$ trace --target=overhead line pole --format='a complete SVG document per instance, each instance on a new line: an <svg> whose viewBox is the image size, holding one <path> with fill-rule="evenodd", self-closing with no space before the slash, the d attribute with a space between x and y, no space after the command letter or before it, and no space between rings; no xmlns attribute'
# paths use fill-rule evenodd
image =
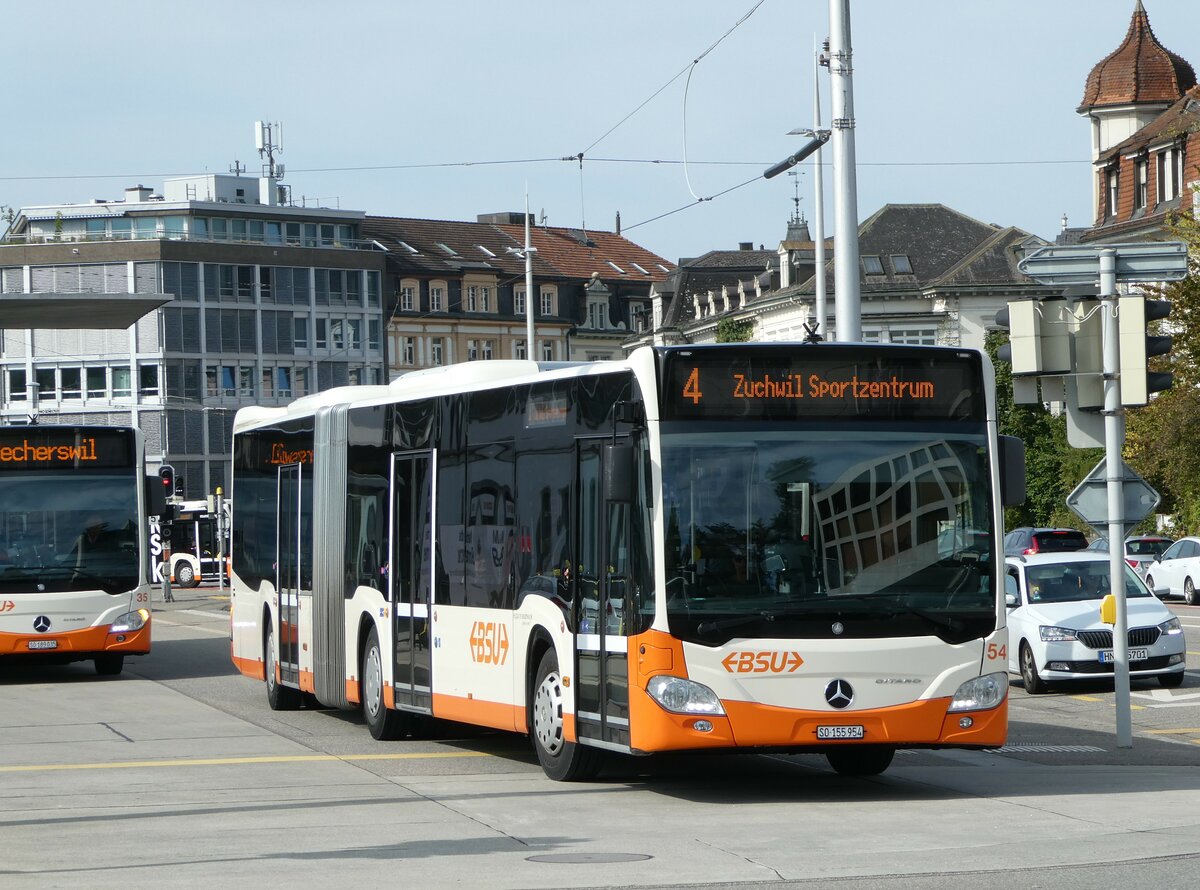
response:
<svg viewBox="0 0 1200 890"><path fill-rule="evenodd" d="M830 62L832 113L831 128L832 132L835 220L835 333L838 342L858 342L862 338L858 234L852 74L852 59L849 0L830 0Z"/></svg>

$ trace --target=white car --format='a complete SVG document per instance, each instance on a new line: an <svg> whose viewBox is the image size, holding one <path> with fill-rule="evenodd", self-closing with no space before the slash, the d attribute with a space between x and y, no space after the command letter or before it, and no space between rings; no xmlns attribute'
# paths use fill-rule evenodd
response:
<svg viewBox="0 0 1200 890"><path fill-rule="evenodd" d="M1028 694L1044 693L1048 682L1090 679L1113 674L1113 628L1100 620L1101 600L1109 591L1109 557L1081 551L1006 558L1005 592L1008 609L1009 645L1007 655L1009 673L1020 674ZM1164 688L1182 685L1186 665L1185 639L1179 619L1175 617L1124 562L1128 626L1128 648L1131 678L1156 677Z"/></svg>
<svg viewBox="0 0 1200 890"><path fill-rule="evenodd" d="M1148 586L1159 596L1182 596L1189 605L1200 605L1200 538L1186 536L1176 541L1156 560L1148 565L1145 572Z"/></svg>

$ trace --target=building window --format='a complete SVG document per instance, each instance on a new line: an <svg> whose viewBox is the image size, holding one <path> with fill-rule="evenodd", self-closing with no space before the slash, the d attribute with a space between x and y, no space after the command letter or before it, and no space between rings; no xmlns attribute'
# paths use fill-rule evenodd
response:
<svg viewBox="0 0 1200 890"><path fill-rule="evenodd" d="M526 312L526 292L524 288L514 288L514 314L518 316L523 316Z"/></svg>
<svg viewBox="0 0 1200 890"><path fill-rule="evenodd" d="M23 369L14 369L8 370L8 396L10 401L25 401L27 397L26 382L26 371Z"/></svg>
<svg viewBox="0 0 1200 890"><path fill-rule="evenodd" d="M890 342L899 344L929 346L936 345L936 328L894 328L889 331L889 338Z"/></svg>
<svg viewBox="0 0 1200 890"><path fill-rule="evenodd" d="M646 309L645 304L638 302L630 302L628 309L629 315L628 324L629 330L637 332L643 330L645 326Z"/></svg>
<svg viewBox="0 0 1200 890"><path fill-rule="evenodd" d="M513 358L522 360L527 358L526 340L515 340L513 346Z"/></svg>
<svg viewBox="0 0 1200 890"><path fill-rule="evenodd" d="M490 287L485 286L480 288L480 307L479 311L484 312L490 312Z"/></svg>
<svg viewBox="0 0 1200 890"><path fill-rule="evenodd" d="M408 312L414 311L417 307L416 303L418 290L418 286L417 282L410 280L401 281L399 305L400 310Z"/></svg>
<svg viewBox="0 0 1200 890"><path fill-rule="evenodd" d="M38 387L39 398L44 400L49 399L57 399L56 373L54 368L37 368L35 371L35 381Z"/></svg>
<svg viewBox="0 0 1200 890"><path fill-rule="evenodd" d="M883 264L880 256L874 255L864 255L861 259L864 272L867 275L885 275Z"/></svg>
<svg viewBox="0 0 1200 890"><path fill-rule="evenodd" d="M294 394L298 397L311 393L310 380L310 369L307 367L298 367L294 369Z"/></svg>
<svg viewBox="0 0 1200 890"><path fill-rule="evenodd" d="M541 341L541 361L554 361L554 346L553 341Z"/></svg>
<svg viewBox="0 0 1200 890"><path fill-rule="evenodd" d="M1119 170L1115 167L1105 172L1106 212L1106 218L1115 218L1117 213L1119 193Z"/></svg>
<svg viewBox="0 0 1200 890"><path fill-rule="evenodd" d="M438 284L430 284L429 293L430 311L445 311L445 304L444 299L445 289L444 285Z"/></svg>
<svg viewBox="0 0 1200 890"><path fill-rule="evenodd" d="M368 341L367 345L369 350L378 351L381 347L381 324L379 320L375 319L368 319Z"/></svg>
<svg viewBox="0 0 1200 890"><path fill-rule="evenodd" d="M309 346L309 320L307 316L294 316L294 348L299 349L307 349Z"/></svg>
<svg viewBox="0 0 1200 890"><path fill-rule="evenodd" d="M114 398L130 398L132 395L132 377L131 370L127 367L116 367L112 369L112 394Z"/></svg>
<svg viewBox="0 0 1200 890"><path fill-rule="evenodd" d="M1178 148L1164 149L1157 153L1157 197L1158 203L1165 203L1173 200L1180 196L1182 181L1182 151Z"/></svg>
<svg viewBox="0 0 1200 890"><path fill-rule="evenodd" d="M291 397L292 393L292 369L289 367L278 367L276 370L276 394L280 397Z"/></svg>
<svg viewBox="0 0 1200 890"><path fill-rule="evenodd" d="M471 339L467 341L467 361L474 361L479 359L479 341L475 339Z"/></svg>
<svg viewBox="0 0 1200 890"><path fill-rule="evenodd" d="M467 307L466 311L473 312L478 311L478 287L474 286L470 286L467 290Z"/></svg>
<svg viewBox="0 0 1200 890"><path fill-rule="evenodd" d="M440 366L444 364L444 356L443 339L440 337L433 337L430 342L430 363L434 366Z"/></svg>
<svg viewBox="0 0 1200 890"><path fill-rule="evenodd" d="M82 369L78 367L73 368L63 368L60 370L61 380L61 397L64 399L82 399L83 395L82 386Z"/></svg>
<svg viewBox="0 0 1200 890"><path fill-rule="evenodd" d="M908 255L890 255L893 270L894 274L913 275L913 269Z"/></svg>
<svg viewBox="0 0 1200 890"><path fill-rule="evenodd" d="M481 352L481 358L485 360L490 360L494 358L494 341L489 339L482 341Z"/></svg>
<svg viewBox="0 0 1200 890"><path fill-rule="evenodd" d="M551 316L556 315L556 291L552 288L543 288L540 293L540 307L542 316Z"/></svg>
<svg viewBox="0 0 1200 890"><path fill-rule="evenodd" d="M102 367L89 367L86 369L87 399L103 399L106 394L106 369Z"/></svg>
<svg viewBox="0 0 1200 890"><path fill-rule="evenodd" d="M587 327L594 329L603 329L607 328L607 301L589 300L587 307Z"/></svg>
<svg viewBox="0 0 1200 890"><path fill-rule="evenodd" d="M238 369L238 395L241 397L251 398L255 395L254 390L254 368L250 366L243 366Z"/></svg>
<svg viewBox="0 0 1200 890"><path fill-rule="evenodd" d="M1135 210L1143 210L1147 206L1148 196L1148 161L1144 159L1135 162L1135 182L1134 205Z"/></svg>
<svg viewBox="0 0 1200 890"><path fill-rule="evenodd" d="M315 347L318 349L324 349L328 347L328 319L324 318L317 318L315 321Z"/></svg>
<svg viewBox="0 0 1200 890"><path fill-rule="evenodd" d="M415 364L415 338L410 336L401 337L401 364L410 366Z"/></svg>
<svg viewBox="0 0 1200 890"><path fill-rule="evenodd" d="M274 377L274 369L270 367L263 367L261 374L261 394L263 398L271 398L275 396Z"/></svg>

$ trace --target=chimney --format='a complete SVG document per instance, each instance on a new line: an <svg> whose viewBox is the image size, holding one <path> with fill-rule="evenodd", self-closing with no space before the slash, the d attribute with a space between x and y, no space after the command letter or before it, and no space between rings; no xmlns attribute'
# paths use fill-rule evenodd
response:
<svg viewBox="0 0 1200 890"><path fill-rule="evenodd" d="M134 187L129 187L125 189L125 203L136 203L148 201L153 190L145 187L140 184Z"/></svg>
<svg viewBox="0 0 1200 890"><path fill-rule="evenodd" d="M620 237L621 234L621 220L619 211L617 210L615 220L615 234Z"/></svg>

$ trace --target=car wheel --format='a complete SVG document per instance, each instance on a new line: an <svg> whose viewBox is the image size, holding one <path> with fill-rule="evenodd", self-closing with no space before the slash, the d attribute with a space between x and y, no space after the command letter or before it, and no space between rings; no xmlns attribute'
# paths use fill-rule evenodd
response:
<svg viewBox="0 0 1200 890"><path fill-rule="evenodd" d="M1046 685L1039 675L1032 650L1028 643L1022 641L1020 649L1020 664L1021 674L1027 694L1038 695L1046 692Z"/></svg>
<svg viewBox="0 0 1200 890"><path fill-rule="evenodd" d="M302 700L301 694L298 690L285 686L278 682L276 675L276 659L274 649L274 639L273 628L268 626L264 638L264 669L269 707L273 710L294 710L300 707Z"/></svg>
<svg viewBox="0 0 1200 890"><path fill-rule="evenodd" d="M1158 679L1160 684L1164 688L1177 688L1182 685L1185 675L1185 671L1177 671L1172 673L1159 675Z"/></svg>
<svg viewBox="0 0 1200 890"><path fill-rule="evenodd" d="M1192 579L1189 577L1185 579L1183 590L1184 599L1188 605L1200 605L1200 596L1198 596Z"/></svg>
<svg viewBox="0 0 1200 890"><path fill-rule="evenodd" d="M361 672L360 696L364 718L373 738L382 741L396 740L404 736L407 726L406 715L394 710L388 709L384 700L384 685L381 649L376 628L371 628L364 651Z"/></svg>
<svg viewBox="0 0 1200 890"><path fill-rule="evenodd" d="M601 766L599 750L565 741L563 707L563 682L553 650L548 650L541 659L535 678L531 725L531 734L539 762L548 777L557 781L585 780L595 776Z"/></svg>
<svg viewBox="0 0 1200 890"><path fill-rule="evenodd" d="M892 761L896 749L889 746L854 746L828 751L826 757L831 767L840 775L851 776L875 776L885 771Z"/></svg>
<svg viewBox="0 0 1200 890"><path fill-rule="evenodd" d="M198 583L195 571L189 563L182 562L177 565L175 573L177 585L181 587L194 587Z"/></svg>

